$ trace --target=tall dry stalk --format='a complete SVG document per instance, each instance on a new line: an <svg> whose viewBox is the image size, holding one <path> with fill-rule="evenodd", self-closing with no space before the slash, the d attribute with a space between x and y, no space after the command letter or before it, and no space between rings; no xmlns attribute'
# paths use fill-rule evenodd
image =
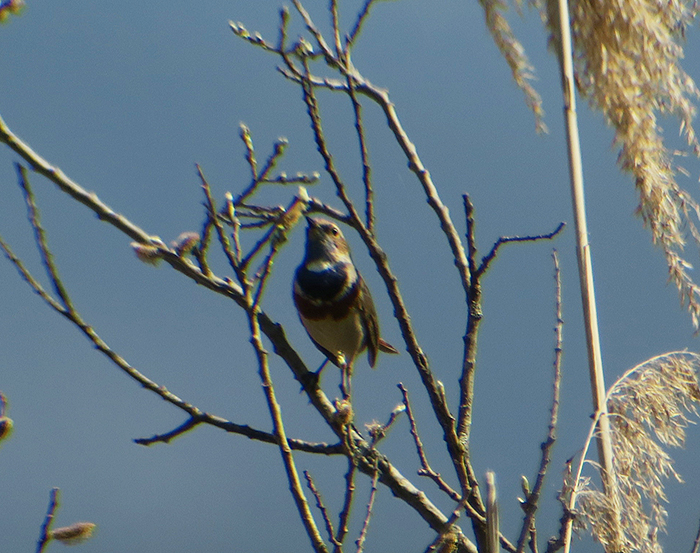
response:
<svg viewBox="0 0 700 553"><path fill-rule="evenodd" d="M606 550L610 553L621 552L621 545L619 525L620 514L617 508L616 487L612 443L605 399L605 386L597 314L591 255L587 226L581 153L577 120L572 46L569 22L568 0L558 0L556 10L558 17L557 38L564 104L564 108L571 193L575 223L578 267L583 308L590 379L594 412L598 414L597 420L598 428L597 438L598 454L601 470L601 477L609 507L611 535ZM570 546L570 540L564 545L567 553Z"/></svg>

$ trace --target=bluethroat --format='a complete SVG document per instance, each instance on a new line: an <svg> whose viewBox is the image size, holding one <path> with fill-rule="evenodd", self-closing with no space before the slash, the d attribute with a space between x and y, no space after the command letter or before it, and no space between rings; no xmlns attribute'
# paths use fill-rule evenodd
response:
<svg viewBox="0 0 700 553"><path fill-rule="evenodd" d="M307 231L305 256L295 275L293 290L293 297L301 321L314 344L332 363L340 368L342 374L341 389L345 398L349 397L349 381L355 360L360 353L367 349L369 365L374 368L378 351L397 354L398 350L380 338L377 314L370 292L352 260L349 247L338 225L325 219L307 217Z"/></svg>

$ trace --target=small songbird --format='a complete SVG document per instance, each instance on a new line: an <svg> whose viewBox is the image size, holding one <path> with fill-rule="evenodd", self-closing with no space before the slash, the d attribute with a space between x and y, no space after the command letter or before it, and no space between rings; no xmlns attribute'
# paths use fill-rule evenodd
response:
<svg viewBox="0 0 700 553"><path fill-rule="evenodd" d="M370 367L374 367L378 351L397 354L398 350L380 338L378 319L370 291L353 263L348 245L339 227L334 223L324 219L306 217L308 221L305 257L296 271L293 288L293 298L302 323L314 344L332 363L341 368L342 376L341 388L345 397L349 397L349 381L355 359L367 348Z"/></svg>

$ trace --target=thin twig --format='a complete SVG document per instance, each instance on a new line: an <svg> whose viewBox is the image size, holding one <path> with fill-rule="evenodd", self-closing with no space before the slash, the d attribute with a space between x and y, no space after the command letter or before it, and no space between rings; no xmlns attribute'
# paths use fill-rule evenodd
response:
<svg viewBox="0 0 700 553"><path fill-rule="evenodd" d="M249 127L241 122L240 127L240 137L243 142L246 149L246 154L245 158L251 171L251 186L254 188L257 184L259 180L258 178L257 163L254 147Z"/></svg>
<svg viewBox="0 0 700 553"><path fill-rule="evenodd" d="M251 262L260 252L263 248L272 238L276 230L277 229L273 226L266 231L266 232L256 243L241 261L240 266L243 271L247 270L248 266Z"/></svg>
<svg viewBox="0 0 700 553"><path fill-rule="evenodd" d="M572 522L576 518L569 507L571 496L574 490L575 484L573 480L572 465L573 461L573 457L565 461L565 468L562 488L557 495L557 499L562 507L563 513L559 520L559 528L558 535L551 537L548 541L545 553L554 553L563 548L566 543L570 540L570 534L572 531Z"/></svg>
<svg viewBox="0 0 700 553"><path fill-rule="evenodd" d="M53 288L68 312L73 312L74 308L65 288L57 275L57 270L51 253L47 245L44 229L41 225L39 212L36 206L34 195L28 181L26 168L19 163L15 163L15 167L17 171L19 183L23 191L28 212L28 219L34 231L35 241L41 256L42 262L51 281Z"/></svg>
<svg viewBox="0 0 700 553"><path fill-rule="evenodd" d="M311 197L308 203L308 213L321 213L325 215L348 225L352 226L352 219L342 212L323 202L317 198Z"/></svg>
<svg viewBox="0 0 700 553"><path fill-rule="evenodd" d="M693 548L690 553L698 553L699 550L700 552L700 528L699 526L694 542Z"/></svg>
<svg viewBox="0 0 700 553"><path fill-rule="evenodd" d="M505 244L513 242L527 242L553 239L555 237L565 228L565 222L560 222L554 231L545 234L526 236L503 236L499 238L493 246L491 250L482 260L478 270L478 274L484 274L495 257L500 247Z"/></svg>
<svg viewBox="0 0 700 553"><path fill-rule="evenodd" d="M357 549L357 553L361 553L363 549L366 537L374 503L377 491L377 483L380 471L376 470L371 481L371 488L369 500L367 505L366 514L359 537L356 541Z"/></svg>
<svg viewBox="0 0 700 553"><path fill-rule="evenodd" d="M334 55L317 26L313 22L309 14L299 0L292 0L292 2L304 21L307 29L314 37L328 65L338 68L339 64L339 60Z"/></svg>
<svg viewBox="0 0 700 553"><path fill-rule="evenodd" d="M339 18L337 0L330 0L330 4L331 20L334 39L336 55L337 59L341 59L345 56L342 47L340 37Z"/></svg>
<svg viewBox="0 0 700 553"><path fill-rule="evenodd" d="M207 258L207 253L211 239L211 229L213 225L213 221L207 208L207 215L203 224L199 245L195 248L193 252L202 273L208 275L212 274L211 270L208 265Z"/></svg>
<svg viewBox="0 0 700 553"><path fill-rule="evenodd" d="M303 99L307 107L307 112L310 119L315 141L319 152L324 160L326 172L330 175L336 189L336 193L345 206L351 218L355 222L355 226L362 226L361 220L348 194L344 183L335 167L334 159L329 150L326 143L316 96L313 87L307 77L310 76L307 59L303 57L304 76L302 83Z"/></svg>
<svg viewBox="0 0 700 553"><path fill-rule="evenodd" d="M280 10L280 21L278 41L277 52L284 57L284 54L286 46L285 46L287 38L287 28L289 20L289 9L285 4Z"/></svg>
<svg viewBox="0 0 700 553"><path fill-rule="evenodd" d="M303 471L308 487L316 501L316 505L322 515L322 517L326 526L326 530L331 541L338 548L339 544L335 542L334 530L332 522L329 516L328 511L324 504L319 491L316 487L308 470Z"/></svg>
<svg viewBox="0 0 700 553"><path fill-rule="evenodd" d="M389 430L396 421L401 413L405 411L405 406L400 404L397 408L393 409L386 424L382 425L377 423L369 426L371 440L370 441L370 447L374 447L384 438L385 438Z"/></svg>
<svg viewBox="0 0 700 553"><path fill-rule="evenodd" d="M359 145L363 170L363 182L365 190L365 205L366 219L365 223L369 232L373 232L374 224L373 197L374 193L371 178L371 166L369 160L369 153L367 147L362 117L362 107L357 97L355 90L353 78L348 70L347 82L348 80L348 94L352 104L355 123L355 127L358 138ZM349 54L347 60L349 65Z"/></svg>
<svg viewBox="0 0 700 553"><path fill-rule="evenodd" d="M375 0L366 0L365 3L359 13L354 26L352 30L348 36L346 36L345 52L347 53L359 35L361 31L363 23L365 22L369 14L370 7L371 7Z"/></svg>
<svg viewBox="0 0 700 553"><path fill-rule="evenodd" d="M225 195L226 205L225 207L228 219L233 228L232 235L235 257L239 264L242 256L242 251L240 239L240 235L241 223L239 218L237 217L236 210L232 195L229 191Z"/></svg>
<svg viewBox="0 0 700 553"><path fill-rule="evenodd" d="M348 532L348 522L355 490L355 477L357 470L356 464L352 456L348 456L348 469L345 475L346 485L343 506L340 512L338 530L335 539L335 544L334 553L341 553L340 545L342 544Z"/></svg>
<svg viewBox="0 0 700 553"><path fill-rule="evenodd" d="M537 540L537 531L533 523L530 533L528 541L530 550L531 553L539 553L539 550Z"/></svg>
<svg viewBox="0 0 700 553"><path fill-rule="evenodd" d="M45 547L51 539L50 532L50 528L53 522L56 511L59 506L59 488L55 487L50 491L50 499L48 509L40 531L40 537L37 544L36 553L42 553Z"/></svg>
<svg viewBox="0 0 700 553"><path fill-rule="evenodd" d="M193 416L176 428L166 433L155 435L150 438L138 438L133 440L136 444L148 446L157 443L168 443L200 424L205 424L216 427L230 433L247 437L253 440L271 444L277 444L277 439L274 434L256 429L246 425L237 424L217 416L202 412L201 416ZM336 455L345 454L341 443L331 444L320 442L313 442L292 438L287 438L291 449L308 453L327 455Z"/></svg>
<svg viewBox="0 0 700 553"><path fill-rule="evenodd" d="M246 129L246 133L241 133L247 148L247 152L246 159L251 167L251 171L254 175L249 186L237 196L234 203L237 206L241 204L252 195L256 192L260 184L264 182L269 182L268 177L270 172L275 166L280 157L284 154L288 141L283 138L278 139L274 145L273 151L268 157L262 169L258 173L257 168L257 163L254 157L252 142L248 128L243 125L241 127ZM303 177L292 182L308 182ZM277 182L284 182L280 180Z"/></svg>
<svg viewBox="0 0 700 553"><path fill-rule="evenodd" d="M526 494L525 500L522 505L525 515L517 545L517 553L523 553L525 546L525 541L535 530L534 521L545 476L551 460L551 450L556 440L562 373L561 368L562 352L562 329L563 331L561 280L559 261L557 253L555 249L552 255L554 266L555 288L555 311L556 321L554 329L555 333L553 389L553 393L547 437L541 445L541 458L538 473L532 490ZM536 546L536 542L532 545Z"/></svg>
<svg viewBox="0 0 700 553"><path fill-rule="evenodd" d="M399 382L398 387L402 394L407 416L409 420L410 428L410 432L413 438L422 468L418 472L419 475L428 477L434 481L442 491L446 493L450 498L457 502L461 501L460 495L454 490L442 479L441 475L433 470L430 466L417 430L416 424L410 404L407 390L403 384Z"/></svg>
<svg viewBox="0 0 700 553"><path fill-rule="evenodd" d="M261 269L257 272L260 276L256 275L256 280L258 280L258 285L253 298L253 308L257 308L259 305L265 285L269 277L274 257L277 252L277 248L273 245L270 250L263 263Z"/></svg>
<svg viewBox="0 0 700 553"><path fill-rule="evenodd" d="M236 255L232 249L229 241L222 224L218 217L211 191L210 186L202 171L201 167L197 163L196 167L201 183L202 189L205 195L206 202L205 206L208 211L208 216L216 229L218 238L223 251L232 269L236 275L243 289L246 290L248 286L244 271L238 262Z"/></svg>

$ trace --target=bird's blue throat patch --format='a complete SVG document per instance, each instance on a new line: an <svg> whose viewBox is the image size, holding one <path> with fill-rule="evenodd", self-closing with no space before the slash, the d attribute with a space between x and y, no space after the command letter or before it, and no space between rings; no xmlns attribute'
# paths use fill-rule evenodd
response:
<svg viewBox="0 0 700 553"><path fill-rule="evenodd" d="M298 269L296 277L299 286L304 295L315 300L326 301L330 301L338 298L338 296L349 289L353 283L349 281L348 271L345 264L339 264L322 271L312 271L303 266Z"/></svg>

